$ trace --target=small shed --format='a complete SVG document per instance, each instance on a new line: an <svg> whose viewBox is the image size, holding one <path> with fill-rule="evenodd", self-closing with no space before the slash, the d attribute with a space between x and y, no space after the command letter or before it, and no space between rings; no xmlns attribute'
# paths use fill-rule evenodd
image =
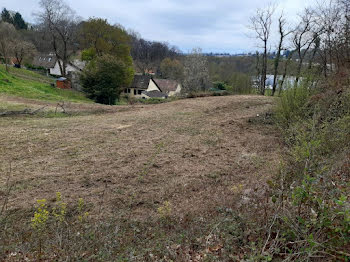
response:
<svg viewBox="0 0 350 262"><path fill-rule="evenodd" d="M71 83L68 79L64 77L61 77L56 80L56 84L57 88L64 89L71 89Z"/></svg>

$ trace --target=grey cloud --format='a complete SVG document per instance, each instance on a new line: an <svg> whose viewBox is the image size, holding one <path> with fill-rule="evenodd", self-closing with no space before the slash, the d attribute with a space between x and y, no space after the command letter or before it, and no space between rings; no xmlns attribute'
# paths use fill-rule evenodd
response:
<svg viewBox="0 0 350 262"><path fill-rule="evenodd" d="M127 1L123 0L65 0L80 16L85 18L94 17L100 17L107 18L110 23L119 23L126 27L134 30L138 32L144 37L151 40L164 41L177 46L184 51L188 51L193 47L200 46L206 51L225 51L233 53L243 51L249 51L255 49L256 45L253 40L247 37L248 31L247 26L249 22L249 18L254 12L256 8L266 6L272 0L248 0L244 1L232 0L219 0L215 1L209 0L131 0ZM4 7L21 12L24 17L29 21L33 22L32 13L40 9L38 2L40 0L0 0L0 7ZM303 7L317 0L277 0L280 4L280 9L284 8L290 19L295 18L297 13L301 11Z"/></svg>

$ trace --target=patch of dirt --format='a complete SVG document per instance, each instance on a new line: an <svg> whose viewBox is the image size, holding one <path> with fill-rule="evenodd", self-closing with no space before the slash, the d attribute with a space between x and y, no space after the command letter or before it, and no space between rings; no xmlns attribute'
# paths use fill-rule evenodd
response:
<svg viewBox="0 0 350 262"><path fill-rule="evenodd" d="M121 217L136 219L143 219L157 215L157 208L167 201L171 204L172 213L180 217L192 213L202 216L209 215L219 208L235 208L240 200L237 190L249 190L261 187L278 166L280 145L274 126L249 122L250 119L271 109L274 98L257 96L227 96L190 99L155 105L113 107L94 105L72 105L77 110L94 110L100 107L109 114L90 115L64 118L10 118L0 119L0 192L4 190L8 170L11 163L11 180L15 185L9 200L9 207L14 208L29 208L38 200L44 198L51 200L55 197L55 192L61 192L66 201L77 203L78 198L83 197L86 203L91 203L91 214L116 214Z"/></svg>

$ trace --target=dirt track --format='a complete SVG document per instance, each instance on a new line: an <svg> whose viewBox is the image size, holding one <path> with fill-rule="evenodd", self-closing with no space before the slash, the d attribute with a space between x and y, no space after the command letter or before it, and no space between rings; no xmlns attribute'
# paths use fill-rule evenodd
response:
<svg viewBox="0 0 350 262"><path fill-rule="evenodd" d="M252 96L226 96L181 100L170 103L155 105L124 107L122 112L116 107L116 113L59 118L0 118L0 198L4 193L4 187L11 162L12 169L10 181L17 183L11 193L9 205L13 208L30 208L39 199L53 200L57 191L61 192L65 200L76 202L79 197L84 198L87 203L91 203L91 213L117 213L121 216L139 219L156 214L159 206L165 201L169 201L175 214L181 215L189 213L209 214L219 207L235 207L237 190L254 190L260 187L277 167L279 144L272 126L248 123L248 119L263 113L271 108L274 99L268 97Z"/></svg>

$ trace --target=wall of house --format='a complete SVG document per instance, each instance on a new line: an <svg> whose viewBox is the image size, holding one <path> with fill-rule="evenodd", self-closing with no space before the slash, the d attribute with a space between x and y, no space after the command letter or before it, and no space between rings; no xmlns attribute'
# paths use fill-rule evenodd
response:
<svg viewBox="0 0 350 262"><path fill-rule="evenodd" d="M143 99L150 99L150 97L144 94L142 94L141 97Z"/></svg>
<svg viewBox="0 0 350 262"><path fill-rule="evenodd" d="M50 69L50 74L52 75L61 76L61 72L60 69L59 64L57 61L54 67ZM66 67L66 71L67 73L70 72L75 72L79 70L74 67L68 64Z"/></svg>
<svg viewBox="0 0 350 262"><path fill-rule="evenodd" d="M151 99L151 97L147 95L143 94L142 94L141 98L144 99ZM156 99L165 99L165 97L159 97Z"/></svg>
<svg viewBox="0 0 350 262"><path fill-rule="evenodd" d="M181 88L182 88L180 84L178 84L177 87L178 88L174 91L170 91L168 95L169 97L177 95L181 93Z"/></svg>
<svg viewBox="0 0 350 262"><path fill-rule="evenodd" d="M142 98L141 93L146 90L142 89L132 88L128 88L124 90L123 93L125 95L129 95L127 96L138 98ZM127 89L131 90L130 91L130 93L127 92ZM136 91L136 95L135 93Z"/></svg>
<svg viewBox="0 0 350 262"><path fill-rule="evenodd" d="M149 83L147 91L155 91L153 90L161 91L159 89L152 79L151 79Z"/></svg>

